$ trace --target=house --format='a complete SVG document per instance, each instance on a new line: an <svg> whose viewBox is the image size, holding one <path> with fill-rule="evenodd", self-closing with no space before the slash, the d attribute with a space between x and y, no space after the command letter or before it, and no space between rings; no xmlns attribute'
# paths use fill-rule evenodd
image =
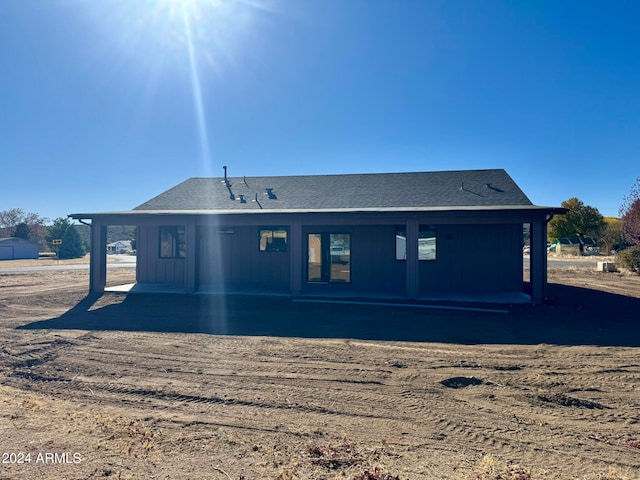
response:
<svg viewBox="0 0 640 480"><path fill-rule="evenodd" d="M39 255L39 245L28 240L16 237L9 237L7 238L0 238L0 260L27 259L38 259Z"/></svg>
<svg viewBox="0 0 640 480"><path fill-rule="evenodd" d="M553 215L566 212L562 208L534 206L506 172L502 169L458 171L364 174L254 177L229 177L225 166L223 178L191 178L129 211L70 214L71 219L92 220L90 290L102 293L106 277L106 229L108 225L137 225L137 286L163 286L186 292L268 292L294 296L418 299L511 299L524 297L540 304L546 296L546 225ZM524 293L522 248L524 223L531 227L531 291Z"/></svg>
<svg viewBox="0 0 640 480"><path fill-rule="evenodd" d="M589 237L565 237L556 239L552 244L556 254L561 255L577 256L584 255L595 255L600 253L600 249L596 240Z"/></svg>
<svg viewBox="0 0 640 480"><path fill-rule="evenodd" d="M106 249L107 247L107 254L120 254L129 253L133 251L132 244L130 240L121 240L107 244Z"/></svg>

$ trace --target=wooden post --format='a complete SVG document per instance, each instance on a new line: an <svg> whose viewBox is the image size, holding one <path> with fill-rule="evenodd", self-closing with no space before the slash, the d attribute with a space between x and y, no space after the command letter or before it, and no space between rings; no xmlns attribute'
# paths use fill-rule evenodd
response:
<svg viewBox="0 0 640 480"><path fill-rule="evenodd" d="M530 243L530 277L532 296L532 302L537 305L544 303L547 293L547 225L544 218L536 218L531 222Z"/></svg>
<svg viewBox="0 0 640 480"><path fill-rule="evenodd" d="M106 285L106 255L107 233L107 226L102 223L99 219L93 218L91 226L91 242L90 265L90 293L103 293Z"/></svg>
<svg viewBox="0 0 640 480"><path fill-rule="evenodd" d="M410 299L417 299L419 295L419 271L418 248L418 239L419 227L417 219L408 219L406 225L406 296Z"/></svg>
<svg viewBox="0 0 640 480"><path fill-rule="evenodd" d="M197 259L197 233L196 220L194 216L189 216L185 225L186 243L185 275L184 282L185 288L188 293L195 293L196 289Z"/></svg>
<svg viewBox="0 0 640 480"><path fill-rule="evenodd" d="M288 241L289 245L290 265L290 294L295 297L301 295L302 291L303 271L303 262L307 262L307 255L304 246L304 241L302 233L302 222L300 218L294 218L290 225L289 237Z"/></svg>

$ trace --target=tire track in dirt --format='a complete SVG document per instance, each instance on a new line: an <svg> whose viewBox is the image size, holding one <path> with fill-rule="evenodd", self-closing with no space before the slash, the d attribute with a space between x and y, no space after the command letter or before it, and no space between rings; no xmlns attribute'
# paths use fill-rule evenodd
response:
<svg viewBox="0 0 640 480"><path fill-rule="evenodd" d="M448 442L463 445L471 444L503 456L534 457L541 449L531 446L550 444L546 454L556 457L560 462L563 455L570 455L576 444L585 444L584 431L585 423L602 423L602 417L610 414L611 408L605 405L601 406L589 395L601 391L595 388L575 389L574 394L580 398L570 397L566 392L571 389L570 385L556 380L557 375L543 375L550 369L558 369L558 364L542 365L530 372L520 364L492 363L461 366L440 361L429 370L407 372L405 378L415 383L419 378L428 385L420 389L402 391L402 405L418 418L428 415ZM447 391L433 385L446 376L481 379L482 384L462 389ZM582 461L593 462L596 450L588 439L582 453L577 458ZM483 412L495 417L493 424L478 427L473 421L474 416ZM624 445L611 454L611 465L622 464L626 449ZM500 412L504 406L504 412L519 408L528 414L523 416L501 417ZM593 367L586 367L577 373L592 379ZM560 401L542 402L543 392L552 392L549 397ZM573 400L565 405L561 400ZM632 379L627 377L619 381Z"/></svg>

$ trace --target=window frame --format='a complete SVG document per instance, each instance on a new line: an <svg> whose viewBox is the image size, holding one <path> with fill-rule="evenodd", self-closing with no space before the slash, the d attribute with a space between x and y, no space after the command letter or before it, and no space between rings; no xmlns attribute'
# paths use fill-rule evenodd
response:
<svg viewBox="0 0 640 480"><path fill-rule="evenodd" d="M306 283L312 285L322 284L327 285L352 285L352 268L353 262L351 252L352 243L352 232L336 231L321 231L319 232L308 232L306 235L307 251L307 255L309 255L310 243L310 236L315 235L320 237L321 250L318 253L321 263L320 279L310 279L309 258L307 256L306 273ZM340 255L331 254L333 235L343 235L348 236L347 249L342 244L343 252L348 252L348 254L344 253ZM332 277L332 269L335 263L342 265L348 265L348 280L339 280ZM343 262L343 256L348 256L348 260ZM338 257L337 261L334 257Z"/></svg>
<svg viewBox="0 0 640 480"><path fill-rule="evenodd" d="M431 262L437 260L437 225L427 224L420 224L418 230L418 246L417 257L419 262ZM402 225L396 225L394 231L395 249L395 261L406 261L407 241L406 226ZM434 249L433 258L421 258L420 245L420 240L432 238L434 239ZM400 258L400 252L398 242L399 237L404 237L404 257Z"/></svg>
<svg viewBox="0 0 640 480"><path fill-rule="evenodd" d="M426 224L420 224L418 231L418 262L429 262L437 260L437 229L436 225ZM420 239L427 239L429 238L433 238L434 247L433 252L433 258L420 258ZM429 236L425 235L431 233L433 234Z"/></svg>
<svg viewBox="0 0 640 480"><path fill-rule="evenodd" d="M395 261L406 261L407 239L406 231L406 227L402 225L396 225L394 230L395 232L394 238L395 242L394 250L395 248ZM404 256L401 258L399 258L398 237L404 238Z"/></svg>
<svg viewBox="0 0 640 480"><path fill-rule="evenodd" d="M288 250L289 241L288 243L289 231L287 226L262 226L258 228L258 251L262 253L286 253ZM280 232L283 231L285 235L284 236L284 249L272 249L268 248L268 245L273 243L273 239L278 238L283 238L283 237L274 237L275 232ZM264 248L262 244L263 232L268 232L271 231L271 237L265 237L266 238ZM271 242L267 241L270 238Z"/></svg>
<svg viewBox="0 0 640 480"><path fill-rule="evenodd" d="M158 258L163 259L186 259L186 226L182 225L163 225L158 227ZM165 254L166 246L163 246L163 242L167 241L171 242L168 248L170 250L170 254ZM168 234L168 238L164 236Z"/></svg>

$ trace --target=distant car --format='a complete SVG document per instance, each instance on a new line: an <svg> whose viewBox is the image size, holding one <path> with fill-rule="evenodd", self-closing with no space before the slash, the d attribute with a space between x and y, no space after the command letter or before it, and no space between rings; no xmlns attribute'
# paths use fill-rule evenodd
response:
<svg viewBox="0 0 640 480"><path fill-rule="evenodd" d="M335 245L337 246L332 246L330 249L331 263L345 263L342 258L345 254L345 250L343 246Z"/></svg>

